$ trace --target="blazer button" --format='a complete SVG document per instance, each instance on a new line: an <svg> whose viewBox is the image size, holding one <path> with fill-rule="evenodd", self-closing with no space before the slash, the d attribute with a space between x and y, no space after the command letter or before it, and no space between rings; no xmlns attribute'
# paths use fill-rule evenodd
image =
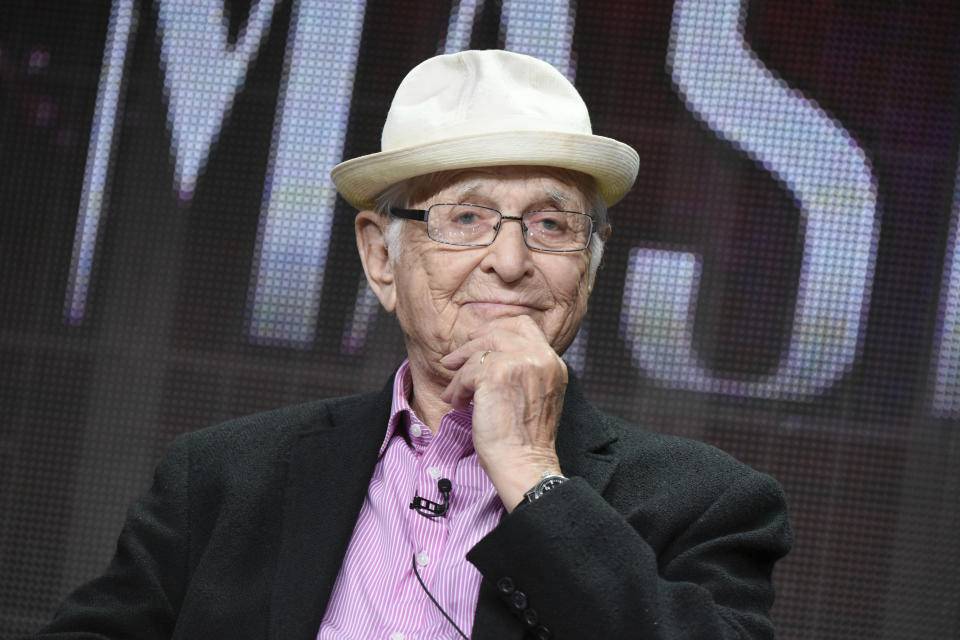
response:
<svg viewBox="0 0 960 640"><path fill-rule="evenodd" d="M532 608L528 608L523 611L522 616L523 620L528 627L531 628L535 627L539 621L538 613Z"/></svg>
<svg viewBox="0 0 960 640"><path fill-rule="evenodd" d="M512 594L515 590L515 586L513 580L508 577L502 577L497 583L497 587L500 593L504 596L508 596Z"/></svg>
<svg viewBox="0 0 960 640"><path fill-rule="evenodd" d="M537 640L549 640L552 634L548 627L541 625L532 630L533 634Z"/></svg>
<svg viewBox="0 0 960 640"><path fill-rule="evenodd" d="M517 590L513 592L513 593L510 599L511 604L516 610L521 611L527 608L527 600L526 595L521 591Z"/></svg>

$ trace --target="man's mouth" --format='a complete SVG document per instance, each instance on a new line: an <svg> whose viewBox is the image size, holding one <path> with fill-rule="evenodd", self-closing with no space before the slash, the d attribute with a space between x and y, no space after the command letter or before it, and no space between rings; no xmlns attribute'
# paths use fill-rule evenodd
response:
<svg viewBox="0 0 960 640"><path fill-rule="evenodd" d="M515 315L532 313L540 310L539 306L529 303L517 301L505 301L483 300L481 301L471 301L465 305L477 311L487 314L496 314Z"/></svg>

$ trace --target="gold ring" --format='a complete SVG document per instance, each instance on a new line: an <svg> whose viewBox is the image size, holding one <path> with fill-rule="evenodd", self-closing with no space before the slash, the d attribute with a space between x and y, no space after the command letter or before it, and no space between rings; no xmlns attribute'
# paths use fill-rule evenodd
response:
<svg viewBox="0 0 960 640"><path fill-rule="evenodd" d="M480 358L480 362L481 366L483 364L485 359L488 354L492 353L492 350L486 350L481 354Z"/></svg>

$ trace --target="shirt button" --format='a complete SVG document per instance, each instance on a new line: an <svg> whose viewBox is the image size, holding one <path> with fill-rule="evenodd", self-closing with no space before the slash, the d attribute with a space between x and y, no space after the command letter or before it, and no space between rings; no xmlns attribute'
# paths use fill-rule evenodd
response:
<svg viewBox="0 0 960 640"><path fill-rule="evenodd" d="M421 566L425 566L429 564L430 560L429 555L425 552L422 551L417 554L416 558L417 564Z"/></svg>
<svg viewBox="0 0 960 640"><path fill-rule="evenodd" d="M434 479L439 479L442 477L442 473L440 469L436 466L432 466L427 469L429 475Z"/></svg>
<svg viewBox="0 0 960 640"><path fill-rule="evenodd" d="M389 640L405 640L405 636L403 633L399 632L394 632L389 636Z"/></svg>
<svg viewBox="0 0 960 640"><path fill-rule="evenodd" d="M422 433L421 427L418 424L414 423L410 425L410 432L413 437L420 437Z"/></svg>

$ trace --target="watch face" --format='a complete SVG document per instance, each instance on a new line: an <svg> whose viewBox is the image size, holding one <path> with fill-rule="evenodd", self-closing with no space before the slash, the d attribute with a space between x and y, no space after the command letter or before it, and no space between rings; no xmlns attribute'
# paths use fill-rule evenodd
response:
<svg viewBox="0 0 960 640"><path fill-rule="evenodd" d="M549 476L544 478L532 489L525 494L525 498L528 502L535 500L540 497L546 492L552 490L565 482L567 478L560 476Z"/></svg>
<svg viewBox="0 0 960 640"><path fill-rule="evenodd" d="M560 478L552 478L544 483L541 488L541 492L546 492L551 490L563 484L564 480Z"/></svg>

